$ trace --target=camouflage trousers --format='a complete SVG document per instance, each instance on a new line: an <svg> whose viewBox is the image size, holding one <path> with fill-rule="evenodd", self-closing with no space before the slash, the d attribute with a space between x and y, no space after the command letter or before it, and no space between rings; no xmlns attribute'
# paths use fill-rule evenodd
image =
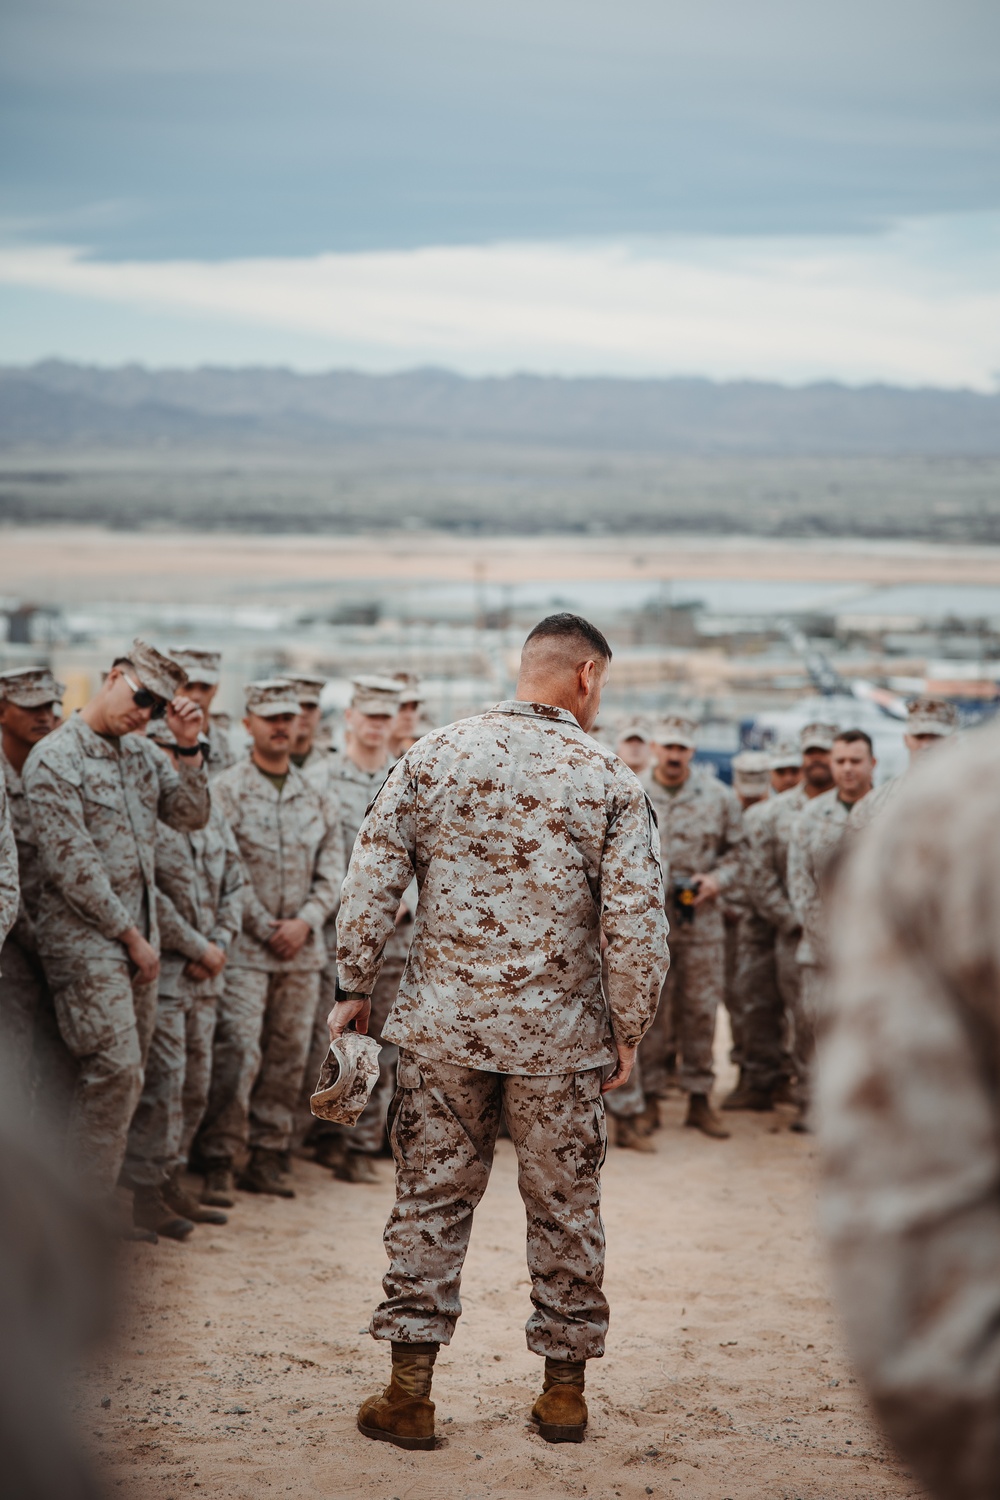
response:
<svg viewBox="0 0 1000 1500"><path fill-rule="evenodd" d="M740 1067L742 1080L751 1088L769 1091L792 1071L785 1042L784 1008L778 982L775 930L750 914L741 918L737 926L735 969L728 999L734 1042L731 1060Z"/></svg>
<svg viewBox="0 0 1000 1500"><path fill-rule="evenodd" d="M791 1063L794 1076L793 1096L800 1105L807 1105L809 1097L809 1081L815 1050L815 1027L812 1005L804 1005L803 988L807 970L813 966L801 965L795 956L802 936L798 933L787 935L779 933L776 942L777 973L779 989L791 1033Z"/></svg>
<svg viewBox="0 0 1000 1500"><path fill-rule="evenodd" d="M396 1201L383 1238L391 1265L383 1282L385 1298L372 1317L370 1331L377 1338L413 1342L449 1343L461 1312L460 1281L475 1210L488 1184L502 1107L517 1156L519 1188L527 1216L527 1257L533 1309L526 1326L527 1348L540 1355L577 1360L602 1356L610 1311L602 1289L605 1254L604 1228L600 1213L600 1170L607 1144L601 1085L603 1070L543 1076L504 1075L436 1062L401 1051L397 1086L390 1112L390 1138L396 1165Z"/></svg>
<svg viewBox="0 0 1000 1500"><path fill-rule="evenodd" d="M278 972L240 967L228 971L224 992L219 999L209 1100L198 1141L200 1155L205 1161L230 1160L247 1146L282 1151L290 1146L295 1110L301 1094L319 993L320 971Z"/></svg>
<svg viewBox="0 0 1000 1500"><path fill-rule="evenodd" d="M163 1184L186 1163L189 1147L206 1109L211 1077L213 1039L216 1022L217 997L180 975L176 993L159 996L156 1023L147 1058L142 1092L129 1132L125 1169L129 1182L135 1186L155 1186Z"/></svg>
<svg viewBox="0 0 1000 1500"><path fill-rule="evenodd" d="M686 1092L710 1094L715 1080L713 1052L717 1012L724 999L725 961L723 940L690 940L679 924L672 928L670 940L670 968L662 989L656 1016L638 1051L646 1095L664 1097L669 1080L668 1061L671 1054L677 1054L677 1082Z"/></svg>
<svg viewBox="0 0 1000 1500"><path fill-rule="evenodd" d="M364 1111L354 1127L347 1127L328 1121L317 1120L309 1115L309 1099L329 1047L327 1018L335 1000L335 984L329 969L324 971L300 1107L313 1123L308 1133L313 1141L330 1136L341 1136L349 1150L375 1155L380 1153L387 1140L387 1115L395 1088L398 1049L394 1044L383 1042L382 1031L396 996L405 965L405 955L389 955L385 959L373 992L368 1031L381 1045L379 1060L380 1074Z"/></svg>
<svg viewBox="0 0 1000 1500"><path fill-rule="evenodd" d="M811 1087L815 1056L817 1034L821 1025L827 980L826 969L813 964L801 964L799 968L799 982L795 998L793 1016L794 1035L793 1052L796 1080L794 1088L796 1101L805 1108L811 1102Z"/></svg>
<svg viewBox="0 0 1000 1500"><path fill-rule="evenodd" d="M82 978L56 971L49 974L56 1017L62 1038L75 1061L76 1075L67 1124L68 1172L81 1183L89 1183L95 1193L108 1198L113 1192L123 1165L130 1123L142 1090L144 1066L156 1022L157 985L134 982L127 964L95 963Z"/></svg>

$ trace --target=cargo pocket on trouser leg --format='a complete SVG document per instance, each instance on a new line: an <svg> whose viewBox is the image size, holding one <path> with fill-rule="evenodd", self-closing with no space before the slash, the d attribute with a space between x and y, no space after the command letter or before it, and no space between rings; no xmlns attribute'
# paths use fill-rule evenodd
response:
<svg viewBox="0 0 1000 1500"><path fill-rule="evenodd" d="M576 1174L578 1178L596 1176L603 1165L607 1150L607 1129L604 1100L601 1091L604 1069L593 1069L574 1074L574 1133L576 1145Z"/></svg>
<svg viewBox="0 0 1000 1500"><path fill-rule="evenodd" d="M125 969L119 974L114 971L90 976L73 984L53 990L53 1003L60 1032L67 1047L76 1058L82 1059L110 1048L116 1036L135 1028L135 1012L132 986Z"/></svg>
<svg viewBox="0 0 1000 1500"><path fill-rule="evenodd" d="M401 1051L397 1067L397 1086L387 1113L387 1125L390 1146L397 1170L401 1172L419 1172L424 1170L426 1163L426 1105L420 1069L411 1056Z"/></svg>

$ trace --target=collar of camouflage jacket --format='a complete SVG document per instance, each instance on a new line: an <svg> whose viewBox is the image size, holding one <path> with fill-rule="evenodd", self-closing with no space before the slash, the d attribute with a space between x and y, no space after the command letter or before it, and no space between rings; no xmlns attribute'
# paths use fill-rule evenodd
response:
<svg viewBox="0 0 1000 1500"><path fill-rule="evenodd" d="M570 711L555 706L519 700L504 700L487 712L493 713L516 714L528 717L535 717L550 721L558 721L566 723L583 732L579 722Z"/></svg>

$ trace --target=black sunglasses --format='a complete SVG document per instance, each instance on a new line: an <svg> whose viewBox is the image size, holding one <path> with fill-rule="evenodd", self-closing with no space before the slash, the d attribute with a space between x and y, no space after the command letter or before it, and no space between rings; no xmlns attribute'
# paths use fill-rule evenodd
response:
<svg viewBox="0 0 1000 1500"><path fill-rule="evenodd" d="M122 676L132 691L135 705L141 709L151 708L151 720L159 720L165 716L168 705L167 701L158 697L145 688L136 683L123 671Z"/></svg>

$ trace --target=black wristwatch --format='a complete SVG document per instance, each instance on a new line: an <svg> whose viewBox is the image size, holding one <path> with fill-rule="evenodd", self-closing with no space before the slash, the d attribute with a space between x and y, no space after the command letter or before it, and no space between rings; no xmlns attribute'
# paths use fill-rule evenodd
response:
<svg viewBox="0 0 1000 1500"><path fill-rule="evenodd" d="M183 757L192 758L203 753L201 744L199 743L192 746L182 746L178 744L174 746L175 753Z"/></svg>

